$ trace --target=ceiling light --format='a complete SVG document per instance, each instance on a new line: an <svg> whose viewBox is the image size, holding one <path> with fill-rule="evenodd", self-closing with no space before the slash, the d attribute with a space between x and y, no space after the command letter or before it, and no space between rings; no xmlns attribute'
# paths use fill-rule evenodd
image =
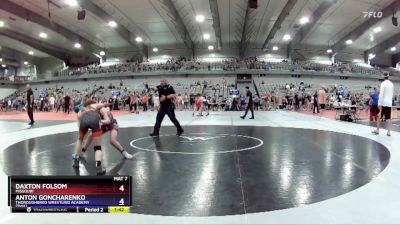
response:
<svg viewBox="0 0 400 225"><path fill-rule="evenodd" d="M118 24L114 21L110 21L108 24L108 26L112 27L116 27L117 25Z"/></svg>
<svg viewBox="0 0 400 225"><path fill-rule="evenodd" d="M214 48L214 46L213 45L209 45L208 48L208 50L213 50Z"/></svg>
<svg viewBox="0 0 400 225"><path fill-rule="evenodd" d="M353 43L351 39L350 39L345 42L348 46L349 45Z"/></svg>
<svg viewBox="0 0 400 225"><path fill-rule="evenodd" d="M326 53L327 52L328 53L332 53L333 52L332 49L327 49Z"/></svg>
<svg viewBox="0 0 400 225"><path fill-rule="evenodd" d="M273 46L272 50L277 51L279 49L278 46Z"/></svg>
<svg viewBox="0 0 400 225"><path fill-rule="evenodd" d="M372 34L370 34L370 41L373 42L374 40L374 35Z"/></svg>
<svg viewBox="0 0 400 225"><path fill-rule="evenodd" d="M0 27L3 27L4 25L4 21L0 21Z"/></svg>
<svg viewBox="0 0 400 225"><path fill-rule="evenodd" d="M81 48L81 44L79 43L75 43L74 46L76 48Z"/></svg>
<svg viewBox="0 0 400 225"><path fill-rule="evenodd" d="M156 46L154 49L153 47L153 52L158 52L158 48Z"/></svg>
<svg viewBox="0 0 400 225"><path fill-rule="evenodd" d="M395 47L391 47L390 50L392 51L396 51L398 49Z"/></svg>
<svg viewBox="0 0 400 225"><path fill-rule="evenodd" d="M100 55L103 56L105 55L105 52L104 51L100 51Z"/></svg>
<svg viewBox="0 0 400 225"><path fill-rule="evenodd" d="M196 19L196 21L201 23L202 22L206 19L205 18L203 15L197 15L195 19Z"/></svg>
<svg viewBox="0 0 400 225"><path fill-rule="evenodd" d="M381 27L377 27L373 29L374 34L375 33L378 33L382 31L382 28Z"/></svg>
<svg viewBox="0 0 400 225"><path fill-rule="evenodd" d="M29 63L26 61L24 61L24 65L27 65Z"/></svg>
<svg viewBox="0 0 400 225"><path fill-rule="evenodd" d="M136 37L135 41L136 39L136 42L142 42L144 40L140 37Z"/></svg>
<svg viewBox="0 0 400 225"><path fill-rule="evenodd" d="M307 17L302 17L300 20L300 24L304 25L303 24L309 23L309 18Z"/></svg>
<svg viewBox="0 0 400 225"><path fill-rule="evenodd" d="M4 64L0 65L4 68L7 66Z"/></svg>
<svg viewBox="0 0 400 225"><path fill-rule="evenodd" d="M373 59L376 55L372 53L371 52L368 56L368 59Z"/></svg>
<svg viewBox="0 0 400 225"><path fill-rule="evenodd" d="M28 54L30 55L34 55L34 52L33 51L29 51Z"/></svg>
<svg viewBox="0 0 400 225"><path fill-rule="evenodd" d="M47 38L47 34L43 32L40 32L39 37L42 38L46 39Z"/></svg>
<svg viewBox="0 0 400 225"><path fill-rule="evenodd" d="M64 1L65 3L66 4L73 7L78 5L78 2L75 0L66 0Z"/></svg>
<svg viewBox="0 0 400 225"><path fill-rule="evenodd" d="M210 34L206 33L204 33L203 36L204 39L206 40L210 39Z"/></svg>
<svg viewBox="0 0 400 225"><path fill-rule="evenodd" d="M286 34L283 36L283 40L287 41L291 39L291 36L289 34Z"/></svg>
<svg viewBox="0 0 400 225"><path fill-rule="evenodd" d="M2 60L4 59L0 58L0 62L4 61Z"/></svg>

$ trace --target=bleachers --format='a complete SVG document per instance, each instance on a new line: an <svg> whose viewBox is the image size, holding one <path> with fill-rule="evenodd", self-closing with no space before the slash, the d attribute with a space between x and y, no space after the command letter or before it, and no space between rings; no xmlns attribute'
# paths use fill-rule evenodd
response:
<svg viewBox="0 0 400 225"><path fill-rule="evenodd" d="M74 69L72 68L63 70L59 72L58 76L77 76L91 74L118 73L128 73L138 74L147 72L151 72L155 73L160 72L172 72L170 73L201 71L236 71L245 70L280 71L288 71L292 72L299 71L314 71L336 73L350 73L364 75L381 75L382 73L381 69L359 64L349 63L341 63L341 62L330 65L323 64L316 61L295 61L293 62L288 60L276 61L269 61L265 59L250 58L242 60L232 59L227 58L226 60L222 60L219 62L204 62L200 59L194 60L184 60L170 59L164 63L154 63L147 61L142 63L134 62L130 62L106 66L101 66L91 65Z"/></svg>
<svg viewBox="0 0 400 225"><path fill-rule="evenodd" d="M18 89L10 88L0 88L0 99L6 98L8 96L15 92Z"/></svg>

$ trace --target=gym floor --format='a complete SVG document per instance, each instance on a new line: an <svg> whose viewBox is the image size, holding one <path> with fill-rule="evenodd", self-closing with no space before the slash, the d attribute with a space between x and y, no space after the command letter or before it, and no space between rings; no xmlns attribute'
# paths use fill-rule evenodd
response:
<svg viewBox="0 0 400 225"><path fill-rule="evenodd" d="M176 131L167 116L164 120L160 138L148 138L155 120L155 112L122 115L118 115L117 119L121 128L118 138L127 151L135 156L130 160L123 160L121 156L108 142L108 133L103 139L103 159L108 175L131 175L133 180L133 204L130 215L74 214L74 220L67 214L52 214L45 217L38 214L11 214L5 204L0 206L0 223L61 224L67 220L71 223L87 224L96 223L128 224L143 223L247 224L260 223L301 223L305 224L338 223L356 224L365 223L398 223L400 216L397 210L400 206L396 196L400 196L400 158L394 147L400 144L400 134L394 131L389 138L383 130L379 136L371 135L372 128L363 124L343 122L321 117L291 112L255 112L256 120L240 119L241 112L213 112L207 117L192 117L191 112L175 112L185 131L182 137L175 136ZM0 127L3 135L0 141L0 179L5 180L7 175L76 175L83 176L95 174L93 151L89 151L79 170L72 169L72 155L77 135L76 121L37 121L38 126L30 128L25 121L2 121ZM1 202L6 202L7 192L2 185L0 195Z"/></svg>

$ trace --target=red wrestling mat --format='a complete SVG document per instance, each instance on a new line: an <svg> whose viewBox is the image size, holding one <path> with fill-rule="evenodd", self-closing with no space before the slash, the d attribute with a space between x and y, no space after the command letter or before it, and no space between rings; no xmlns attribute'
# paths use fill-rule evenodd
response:
<svg viewBox="0 0 400 225"><path fill-rule="evenodd" d="M75 121L77 114L73 112L69 114L65 114L62 112L34 112L34 120L37 121L47 121L45 120L54 121ZM0 112L0 120L20 120L27 121L30 119L29 118L26 112ZM129 114L129 112L127 111L122 111L114 110L116 111L112 111L112 112L114 116L121 115Z"/></svg>

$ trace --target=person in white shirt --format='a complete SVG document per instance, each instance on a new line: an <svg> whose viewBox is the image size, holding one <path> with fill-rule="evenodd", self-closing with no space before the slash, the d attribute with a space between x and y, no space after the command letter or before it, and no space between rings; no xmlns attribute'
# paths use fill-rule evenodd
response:
<svg viewBox="0 0 400 225"><path fill-rule="evenodd" d="M158 93L154 94L152 99L153 99L154 108L157 112L159 110L160 106L160 100L158 95L156 94Z"/></svg>
<svg viewBox="0 0 400 225"><path fill-rule="evenodd" d="M8 110L11 111L12 111L12 103L11 99L8 99Z"/></svg>
<svg viewBox="0 0 400 225"><path fill-rule="evenodd" d="M48 110L53 111L54 110L55 104L55 98L52 94L50 98L49 97L50 109Z"/></svg>
<svg viewBox="0 0 400 225"><path fill-rule="evenodd" d="M381 118L384 117L387 123L387 136L391 136L390 132L391 130L392 125L391 116L391 111L393 99L394 88L393 84L389 79L389 74L388 72L384 72L384 80L381 84L379 98L378 103L378 107L379 111L377 121L377 129L373 131L373 134L379 135L380 124Z"/></svg>

